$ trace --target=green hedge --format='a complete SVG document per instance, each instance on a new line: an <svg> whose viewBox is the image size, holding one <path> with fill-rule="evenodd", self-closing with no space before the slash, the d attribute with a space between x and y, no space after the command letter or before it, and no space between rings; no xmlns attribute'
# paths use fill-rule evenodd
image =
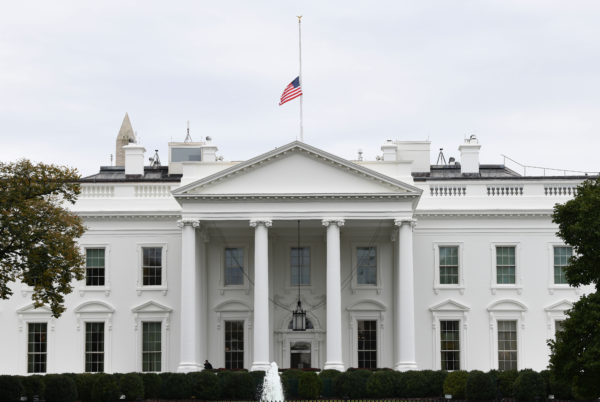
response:
<svg viewBox="0 0 600 402"><path fill-rule="evenodd" d="M550 370L539 373L529 370L500 372L495 370L486 373L475 370L470 372L462 371L447 372L429 370L400 372L388 369L351 369L344 372L333 370L324 370L320 372L297 370L282 370L281 375L282 383L287 399L349 398L354 399L378 398L382 399L425 398L438 399L449 393L455 399L480 400L499 400L505 398L514 398L521 401L544 399L549 395L561 400L572 399L572 386L566 381L556 378ZM114 401L125 395L125 400L155 399L188 400L254 400L259 399L265 374L262 370L257 372L217 370L206 370L187 374L180 373L74 374L58 374L23 376L0 376L0 402L14 402L25 396L31 401L36 394L48 402L95 402Z"/></svg>

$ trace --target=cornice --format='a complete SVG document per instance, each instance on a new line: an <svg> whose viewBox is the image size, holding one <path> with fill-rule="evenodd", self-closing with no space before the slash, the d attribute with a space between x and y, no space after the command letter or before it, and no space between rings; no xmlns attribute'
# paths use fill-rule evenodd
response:
<svg viewBox="0 0 600 402"><path fill-rule="evenodd" d="M409 193L405 194L389 193L366 193L360 194L342 193L320 194L294 193L290 193L274 194L271 193L267 194L178 194L177 198L197 200L238 200L242 201L251 200L316 200L355 199L413 199L418 198L420 194Z"/></svg>
<svg viewBox="0 0 600 402"><path fill-rule="evenodd" d="M79 216L85 219L94 219L101 220L108 219L137 220L145 219L158 220L172 220L181 219L181 212L174 213L154 212L140 212L128 211L126 212L76 212Z"/></svg>
<svg viewBox="0 0 600 402"><path fill-rule="evenodd" d="M419 218L428 217L539 217L548 218L552 216L552 210L523 210L516 209L514 210L432 210L428 211L424 210L418 211L420 210L415 211L414 216Z"/></svg>

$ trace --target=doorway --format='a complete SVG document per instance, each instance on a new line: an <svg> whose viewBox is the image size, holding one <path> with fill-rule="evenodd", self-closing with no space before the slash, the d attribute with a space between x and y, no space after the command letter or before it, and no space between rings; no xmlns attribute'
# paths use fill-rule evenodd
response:
<svg viewBox="0 0 600 402"><path fill-rule="evenodd" d="M299 369L307 368L311 368L311 343L304 341L297 341L291 343L290 348L290 368Z"/></svg>

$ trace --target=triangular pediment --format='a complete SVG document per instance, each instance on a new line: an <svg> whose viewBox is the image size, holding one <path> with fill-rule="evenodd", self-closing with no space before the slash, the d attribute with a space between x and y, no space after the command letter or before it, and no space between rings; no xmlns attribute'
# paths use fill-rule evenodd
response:
<svg viewBox="0 0 600 402"><path fill-rule="evenodd" d="M564 311L569 310L573 307L573 303L566 299L562 300L554 303L548 306L543 310L547 311Z"/></svg>
<svg viewBox="0 0 600 402"><path fill-rule="evenodd" d="M422 194L420 189L303 143L296 141L227 169L179 188L172 193L176 198L222 196L313 196L342 195L365 196L390 195L414 198Z"/></svg>
<svg viewBox="0 0 600 402"><path fill-rule="evenodd" d="M440 303L433 305L428 309L433 312L448 311L469 311L470 309L469 307L456 301L451 299L448 299Z"/></svg>
<svg viewBox="0 0 600 402"><path fill-rule="evenodd" d="M16 310L17 314L30 314L51 315L52 311L49 306L45 305L39 306L41 307L35 307L34 303L30 303Z"/></svg>
<svg viewBox="0 0 600 402"><path fill-rule="evenodd" d="M168 307L154 301L148 301L131 309L133 313L167 313L172 311L172 309Z"/></svg>

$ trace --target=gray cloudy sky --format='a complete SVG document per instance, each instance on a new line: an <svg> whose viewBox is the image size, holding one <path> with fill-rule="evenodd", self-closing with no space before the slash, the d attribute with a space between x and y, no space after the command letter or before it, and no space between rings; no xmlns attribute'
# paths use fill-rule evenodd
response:
<svg viewBox="0 0 600 402"><path fill-rule="evenodd" d="M445 147L447 156L458 155L457 147L468 134L477 134L482 145L482 163L502 163L501 153L527 164L590 171L599 170L600 82L600 1L502 1L137 1L0 1L0 161L10 161L21 157L76 166L85 175L95 173L100 165L107 165L125 111L150 155L157 147L164 163L168 140L184 140L186 121L190 120L194 140L209 134L227 160L243 160L294 140L298 131L298 100L279 107L277 102L284 87L298 74L297 14L303 14L303 54L305 142L351 159L361 147L367 159L374 159L385 139L431 140L433 161L438 147Z"/></svg>

